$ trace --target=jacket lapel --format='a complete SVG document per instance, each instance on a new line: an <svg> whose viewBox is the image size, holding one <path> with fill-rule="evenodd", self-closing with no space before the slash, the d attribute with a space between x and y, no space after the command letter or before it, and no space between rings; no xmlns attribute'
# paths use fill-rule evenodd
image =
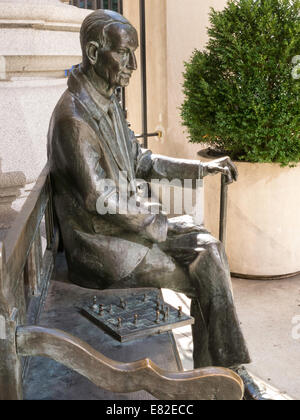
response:
<svg viewBox="0 0 300 420"><path fill-rule="evenodd" d="M134 163L133 165L134 159L132 153L132 145L130 144L128 127L123 115L122 116L123 111L121 109L119 105L116 97L114 95L111 108L111 114L115 131L117 143L121 152L124 163L125 168L128 173L129 182L135 178L134 171ZM125 121L126 126L127 127L123 126Z"/></svg>

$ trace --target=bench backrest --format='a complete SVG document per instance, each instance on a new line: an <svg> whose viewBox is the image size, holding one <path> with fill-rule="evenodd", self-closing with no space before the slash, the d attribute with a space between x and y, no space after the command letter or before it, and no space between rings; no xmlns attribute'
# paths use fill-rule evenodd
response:
<svg viewBox="0 0 300 420"><path fill-rule="evenodd" d="M26 368L26 362L21 363L16 353L15 333L17 326L36 323L40 309L54 265L54 258L56 250L55 231L52 203L51 188L48 166L46 166L26 201L22 209L5 238L4 242L0 244L0 373L0 399L12 399L21 397L21 378ZM44 219L47 242L46 250L43 255L41 225Z"/></svg>

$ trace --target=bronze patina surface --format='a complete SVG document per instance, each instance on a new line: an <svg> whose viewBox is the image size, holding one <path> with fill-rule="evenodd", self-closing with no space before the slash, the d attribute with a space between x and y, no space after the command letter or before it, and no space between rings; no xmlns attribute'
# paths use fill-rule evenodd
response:
<svg viewBox="0 0 300 420"><path fill-rule="evenodd" d="M143 202L141 212L137 214L130 209L126 214L98 214L96 205L99 197L106 201L108 208L118 208L118 191L104 191L101 186L101 180L109 179L118 184L120 172L126 173L126 180L131 186L131 194L138 202L139 194L136 179L141 178L147 181L153 179L197 179L200 173L203 178L208 174L221 173L226 175L228 183L237 180L237 171L230 159L226 157L207 163L151 155L149 150L142 150L133 133L129 128L114 92L116 88L128 86L133 71L137 68L135 54L138 44L137 32L123 16L110 11L98 10L87 17L82 26L81 35L84 62L72 71L68 83L68 88L55 108L49 129L48 150L54 193L55 207L62 233L71 281L85 287L104 289L111 288L161 287L184 293L192 300L191 314L195 319L193 330L195 367L212 366L232 367L251 361L234 306L229 268L223 245L202 226L197 226L189 216L170 220L161 210L157 214L147 211L149 205Z"/></svg>

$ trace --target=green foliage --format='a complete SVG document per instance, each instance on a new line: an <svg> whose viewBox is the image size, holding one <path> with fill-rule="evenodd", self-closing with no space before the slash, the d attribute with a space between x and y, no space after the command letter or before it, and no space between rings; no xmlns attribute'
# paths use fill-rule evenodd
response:
<svg viewBox="0 0 300 420"><path fill-rule="evenodd" d="M209 144L218 149L224 150L235 160L255 162L279 162L284 165L300 162L300 79L291 76L294 68L293 57L300 55L300 0L230 0L224 11L218 12L212 9L210 15L209 41L204 52L195 50L189 63L185 63L184 84L185 100L181 108L183 123L188 129L191 142Z"/></svg>

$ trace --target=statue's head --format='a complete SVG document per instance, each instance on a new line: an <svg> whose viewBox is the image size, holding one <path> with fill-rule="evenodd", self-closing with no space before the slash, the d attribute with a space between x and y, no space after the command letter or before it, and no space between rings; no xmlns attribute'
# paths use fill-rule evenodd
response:
<svg viewBox="0 0 300 420"><path fill-rule="evenodd" d="M96 75L100 77L106 81L110 88L122 87L126 87L129 83L132 73L137 67L135 52L138 46L138 37L137 32L127 19L115 12L107 10L97 10L86 18L82 24L80 37L83 56L83 69L86 71L93 69Z"/></svg>

